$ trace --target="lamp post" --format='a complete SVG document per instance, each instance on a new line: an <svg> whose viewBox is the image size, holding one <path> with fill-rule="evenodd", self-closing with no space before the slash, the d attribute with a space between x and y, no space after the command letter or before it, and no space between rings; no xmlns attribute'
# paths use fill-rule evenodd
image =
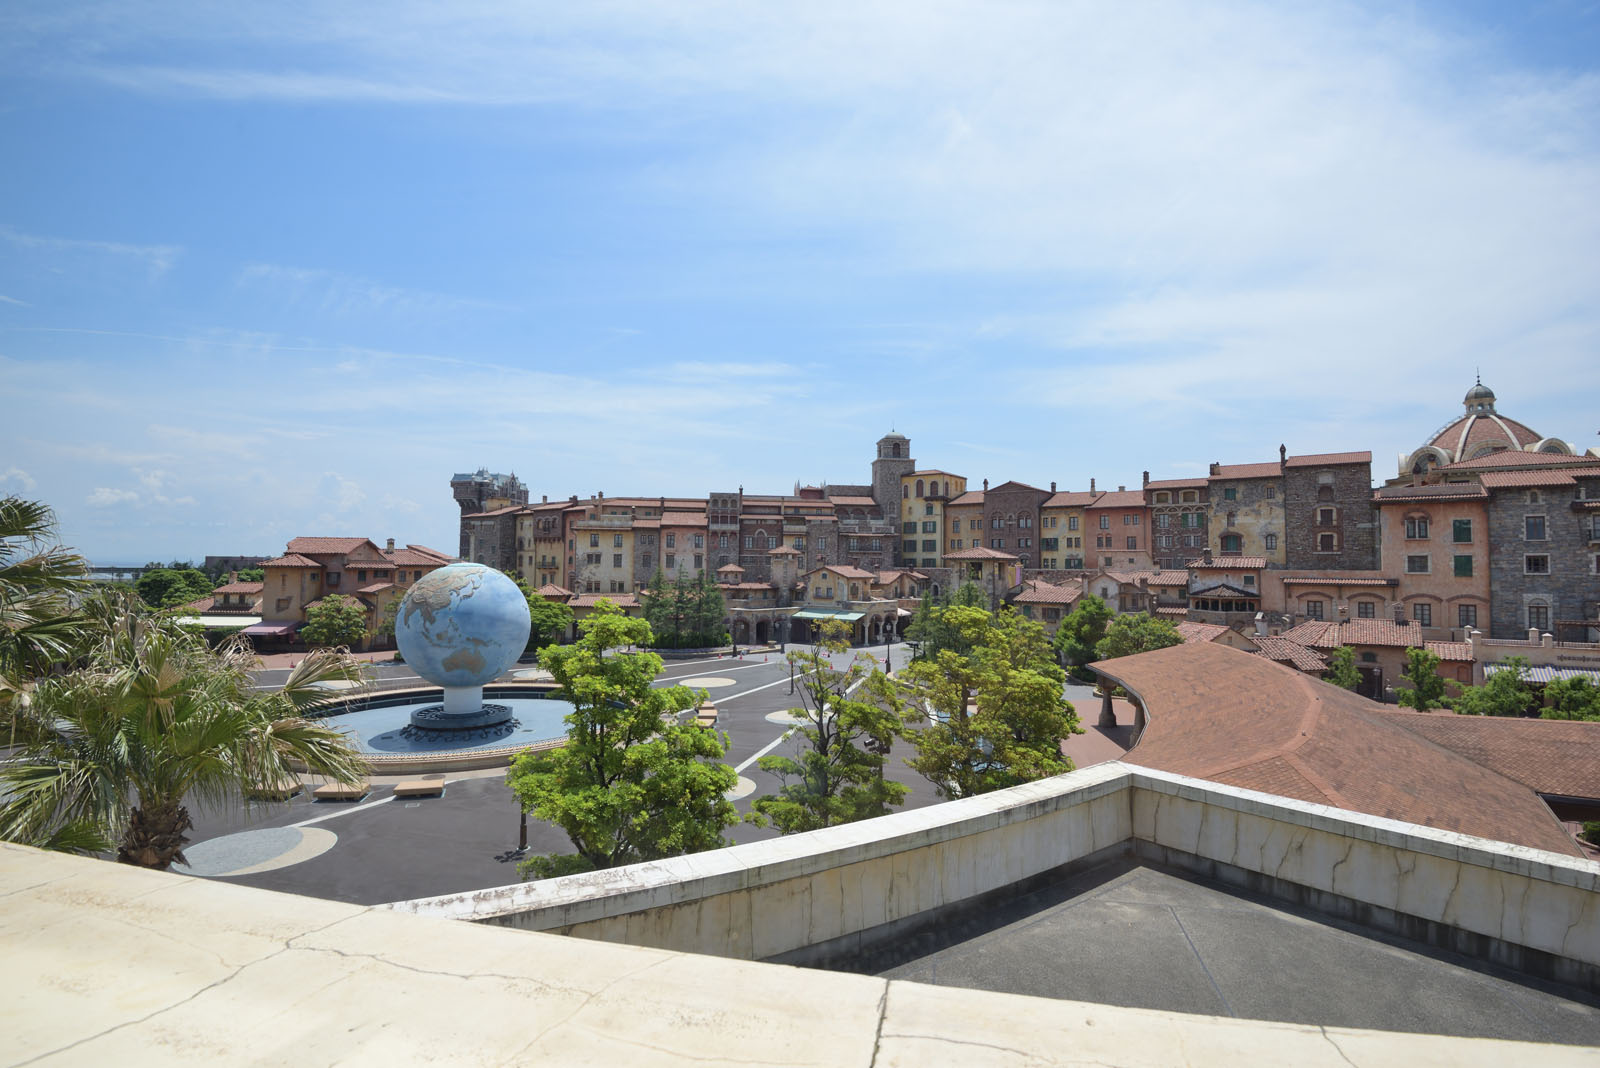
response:
<svg viewBox="0 0 1600 1068"><path fill-rule="evenodd" d="M893 637L893 627L892 624L886 629L885 638L885 672L886 674L892 671L891 653Z"/></svg>

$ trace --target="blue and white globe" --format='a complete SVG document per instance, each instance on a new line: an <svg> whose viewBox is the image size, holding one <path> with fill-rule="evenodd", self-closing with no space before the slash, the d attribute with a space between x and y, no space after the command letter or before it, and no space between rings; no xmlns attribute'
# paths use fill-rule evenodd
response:
<svg viewBox="0 0 1600 1068"><path fill-rule="evenodd" d="M396 620L395 635L402 656L424 679L444 687L482 687L512 665L524 651L532 623L527 602L519 587L503 573L479 563L455 563L427 574L412 585L402 601Z"/></svg>

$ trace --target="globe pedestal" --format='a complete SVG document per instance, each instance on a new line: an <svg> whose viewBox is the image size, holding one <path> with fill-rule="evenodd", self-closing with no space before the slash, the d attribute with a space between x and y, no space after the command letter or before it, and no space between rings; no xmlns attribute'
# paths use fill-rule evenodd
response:
<svg viewBox="0 0 1600 1068"><path fill-rule="evenodd" d="M447 715L475 714L483 707L483 686L444 686L443 709Z"/></svg>
<svg viewBox="0 0 1600 1068"><path fill-rule="evenodd" d="M445 687L444 692L444 703L417 709L409 715L411 726L429 731L477 730L506 723L512 719L514 710L502 704L484 703L482 699L482 687Z"/></svg>

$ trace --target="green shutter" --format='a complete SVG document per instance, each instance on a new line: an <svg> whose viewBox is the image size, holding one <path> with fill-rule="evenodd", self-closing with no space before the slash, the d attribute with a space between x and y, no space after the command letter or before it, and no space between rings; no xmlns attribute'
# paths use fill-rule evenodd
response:
<svg viewBox="0 0 1600 1068"><path fill-rule="evenodd" d="M1456 555L1454 558L1454 573L1455 577L1472 577L1473 573L1473 557L1470 555Z"/></svg>

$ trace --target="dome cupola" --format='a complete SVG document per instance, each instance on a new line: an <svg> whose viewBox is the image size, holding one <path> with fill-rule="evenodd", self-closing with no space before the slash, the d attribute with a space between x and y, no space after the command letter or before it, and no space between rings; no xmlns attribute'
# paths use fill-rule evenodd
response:
<svg viewBox="0 0 1600 1068"><path fill-rule="evenodd" d="M1467 413L1494 413L1495 394L1491 389L1483 384L1480 377L1474 386L1466 393L1463 401Z"/></svg>

